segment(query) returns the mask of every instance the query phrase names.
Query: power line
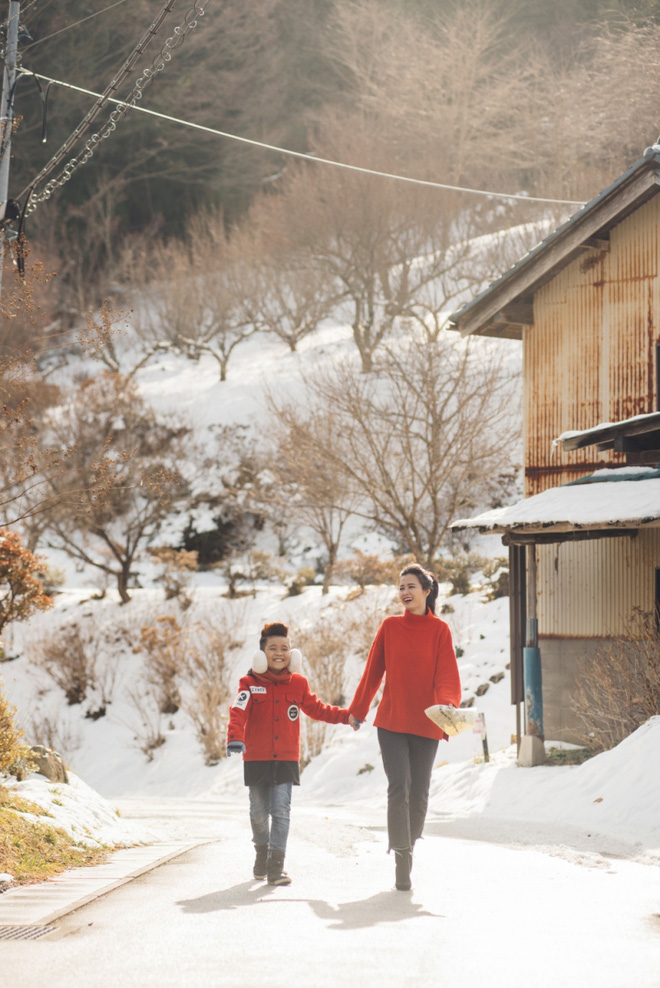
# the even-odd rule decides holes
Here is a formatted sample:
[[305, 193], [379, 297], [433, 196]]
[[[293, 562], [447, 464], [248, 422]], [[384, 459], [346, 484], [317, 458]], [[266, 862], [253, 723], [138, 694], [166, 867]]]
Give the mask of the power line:
[[[55, 188], [66, 183], [77, 169], [90, 158], [99, 142], [109, 136], [115, 129], [118, 121], [125, 111], [141, 98], [142, 94], [156, 75], [172, 57], [172, 52], [182, 44], [185, 37], [197, 24], [195, 17], [203, 16], [204, 10], [198, 0], [194, 0], [186, 13], [184, 28], [177, 27], [172, 36], [167, 39], [156, 57], [135, 83], [127, 100], [121, 101], [111, 98], [110, 93], [116, 90], [146, 47], [178, 0], [167, 0], [158, 17], [147, 30], [117, 73], [102, 94], [94, 94], [97, 101], [56, 153], [38, 174], [18, 196], [19, 200], [27, 194], [24, 210], [29, 216], [37, 207], [38, 203], [49, 198]], [[41, 193], [34, 194], [36, 188], [62, 161], [108, 102], [117, 104], [118, 108], [111, 113], [102, 132], [92, 134], [78, 155], [70, 159], [60, 174], [48, 182]], [[24, 73], [39, 79], [37, 73]]]
[[[563, 205], [583, 206], [585, 201], [568, 200], [530, 196], [522, 194], [497, 192], [453, 185], [380, 171], [281, 147], [233, 134], [143, 107], [125, 103], [109, 97], [106, 101], [162, 119], [217, 136], [297, 158], [348, 170], [423, 186], [494, 198]], [[52, 84], [97, 98], [99, 93], [22, 68], [21, 72]]]
[[[23, 18], [40, 0], [31, 0], [23, 9], [22, 14]], [[47, 0], [46, 5], [38, 12], [40, 13], [50, 5], [54, 0]]]
[[108, 11], [121, 4], [126, 2], [126, 0], [117, 0], [114, 3], [71, 24], [66, 26], [51, 34], [37, 40], [26, 46], [23, 50], [23, 54], [34, 47], [79, 25], [95, 17]]

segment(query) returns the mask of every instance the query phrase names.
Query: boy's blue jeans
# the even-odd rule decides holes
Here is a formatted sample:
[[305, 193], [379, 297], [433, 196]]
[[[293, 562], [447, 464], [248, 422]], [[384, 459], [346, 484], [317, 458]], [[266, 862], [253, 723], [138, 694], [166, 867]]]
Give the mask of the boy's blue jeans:
[[272, 849], [285, 853], [289, 829], [292, 783], [272, 784], [249, 786], [250, 818], [254, 844], [267, 845]]

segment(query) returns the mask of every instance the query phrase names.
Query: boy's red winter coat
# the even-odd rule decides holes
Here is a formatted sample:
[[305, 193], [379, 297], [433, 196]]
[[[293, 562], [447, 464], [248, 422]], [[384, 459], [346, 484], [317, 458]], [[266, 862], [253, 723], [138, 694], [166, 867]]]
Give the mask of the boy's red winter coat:
[[272, 683], [250, 673], [240, 679], [238, 693], [230, 708], [227, 741], [241, 741], [246, 745], [245, 761], [298, 761], [300, 756], [300, 733], [299, 716], [301, 710], [314, 719], [332, 723], [348, 724], [348, 710], [322, 703], [310, 689], [306, 677], [298, 674], [293, 674], [281, 683]]

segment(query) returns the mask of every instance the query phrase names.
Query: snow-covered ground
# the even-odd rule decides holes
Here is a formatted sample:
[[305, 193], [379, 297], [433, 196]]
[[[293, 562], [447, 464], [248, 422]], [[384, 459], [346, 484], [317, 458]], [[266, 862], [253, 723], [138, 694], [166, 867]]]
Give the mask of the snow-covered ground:
[[[465, 698], [489, 688], [474, 700], [486, 721], [491, 761], [484, 763], [481, 735], [469, 731], [441, 744], [432, 780], [429, 825], [471, 827], [493, 840], [539, 834], [576, 834], [607, 836], [634, 850], [638, 859], [660, 864], [660, 782], [655, 768], [660, 750], [660, 717], [653, 718], [617, 747], [578, 766], [519, 768], [511, 736], [515, 731], [514, 709], [510, 704], [507, 598], [488, 601], [479, 589], [465, 596], [446, 596], [454, 639], [462, 653], [459, 662]], [[59, 717], [59, 730], [72, 747], [64, 755], [73, 774], [73, 786], [49, 784], [35, 775], [15, 787], [27, 797], [48, 806], [58, 822], [77, 837], [117, 844], [158, 838], [154, 825], [122, 820], [113, 809], [117, 800], [220, 800], [232, 806], [245, 801], [241, 760], [235, 757], [207, 766], [185, 710], [163, 719], [164, 744], [154, 750], [149, 762], [136, 741], [139, 713], [130, 700], [140, 679], [141, 659], [128, 645], [105, 657], [115, 671], [114, 693], [105, 715], [94, 720], [84, 715], [96, 705], [93, 700], [69, 707], [41, 669], [30, 664], [25, 655], [1, 667], [5, 688], [27, 725], [31, 717]], [[295, 803], [311, 808], [331, 807], [353, 821], [385, 815], [386, 785], [374, 729], [369, 722], [356, 733], [341, 725], [329, 728], [326, 748], [305, 768]], [[244, 644], [233, 653], [234, 680], [247, 668], [262, 622], [279, 618], [293, 625], [313, 620], [322, 612], [336, 613], [357, 603], [346, 599], [349, 589], [336, 587], [325, 598], [315, 586], [298, 596], [282, 599], [281, 588], [260, 588], [254, 598], [227, 602], [220, 587], [198, 587], [191, 610], [197, 619], [235, 607], [245, 632]], [[55, 613], [34, 618], [13, 641], [17, 651], [45, 624], [88, 615], [100, 635], [109, 627], [138, 627], [141, 621], [164, 611], [163, 591], [143, 590], [124, 608], [110, 597], [93, 601], [80, 589], [58, 595]], [[348, 664], [346, 691], [350, 697], [365, 655]], [[373, 587], [363, 596], [385, 607], [393, 597], [391, 591]]]
[[[240, 758], [223, 759], [213, 767], [206, 764], [186, 709], [161, 718], [144, 698], [144, 653], [136, 653], [141, 628], [168, 614], [182, 621], [225, 620], [238, 630], [239, 647], [231, 651], [233, 681], [246, 670], [261, 626], [267, 620], [283, 620], [295, 626], [315, 621], [324, 612], [340, 614], [361, 602], [348, 600], [351, 588], [334, 586], [325, 598], [315, 585], [297, 597], [285, 597], [282, 585], [259, 585], [255, 595], [231, 602], [224, 595], [225, 587], [218, 573], [196, 574], [192, 605], [185, 612], [152, 584], [153, 564], [145, 560], [137, 569], [142, 586], [129, 604], [121, 607], [112, 588], [99, 601], [93, 571], [76, 572], [64, 557], [50, 553], [50, 564], [65, 571], [65, 588], [57, 595], [54, 610], [12, 627], [4, 642], [7, 655], [18, 657], [0, 665], [0, 676], [30, 740], [34, 738], [33, 724], [47, 725], [55, 747], [60, 749], [74, 776], [71, 788], [50, 785], [35, 776], [18, 786], [30, 799], [47, 804], [57, 821], [77, 836], [113, 843], [155, 839], [153, 830], [122, 821], [114, 811], [114, 800], [175, 799], [245, 802]], [[546, 827], [607, 834], [658, 858], [660, 851], [660, 777], [655, 770], [660, 752], [660, 716], [653, 719], [615, 749], [578, 766], [519, 768], [511, 742], [515, 729], [514, 709], [510, 704], [508, 598], [486, 601], [483, 590], [452, 597], [446, 585], [440, 598], [458, 650], [465, 699], [472, 696], [485, 717], [491, 761], [484, 764], [481, 735], [467, 732], [440, 746], [432, 783], [429, 825], [486, 826], [493, 840], [511, 831], [511, 821], [531, 835]], [[300, 344], [299, 353], [290, 353], [282, 341], [257, 334], [236, 350], [230, 363], [228, 381], [221, 384], [213, 358], [193, 362], [170, 352], [154, 358], [136, 377], [143, 396], [163, 416], [175, 415], [191, 426], [202, 441], [223, 425], [248, 424], [257, 434], [266, 428], [265, 389], [273, 385], [293, 398], [302, 395], [304, 373], [354, 351], [349, 327], [328, 322]], [[373, 728], [368, 721], [357, 734], [342, 726], [328, 728], [326, 748], [305, 769], [296, 801], [309, 807], [331, 806], [354, 819], [368, 811], [382, 817], [385, 805], [385, 781]], [[83, 703], [68, 706], [59, 687], [28, 657], [41, 636], [75, 620], [99, 645], [95, 685]], [[354, 524], [341, 550], [387, 553], [389, 544], [374, 532]], [[304, 531], [287, 559], [292, 569], [313, 561], [319, 551]], [[349, 658], [343, 691], [350, 697], [367, 654], [363, 644]], [[83, 362], [53, 373], [51, 380], [63, 384], [101, 367]], [[385, 608], [393, 596], [388, 589], [372, 588], [361, 599], [366, 609]], [[165, 739], [148, 760], [140, 747], [140, 738], [155, 726]], [[482, 538], [478, 551], [491, 558], [505, 554], [498, 537]], [[517, 342], [503, 343], [512, 364], [521, 356]], [[186, 517], [172, 517], [169, 535], [180, 531]], [[127, 346], [121, 360], [130, 371], [131, 351]]]

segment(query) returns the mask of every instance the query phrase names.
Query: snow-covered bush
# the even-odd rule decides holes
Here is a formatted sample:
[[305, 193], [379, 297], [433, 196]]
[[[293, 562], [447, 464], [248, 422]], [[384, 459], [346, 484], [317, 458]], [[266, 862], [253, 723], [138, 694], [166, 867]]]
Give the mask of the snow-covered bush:
[[189, 592], [191, 580], [198, 567], [198, 553], [194, 551], [188, 551], [184, 549], [175, 549], [168, 547], [156, 547], [149, 550], [150, 554], [160, 565], [161, 570], [155, 581], [163, 586], [166, 600], [177, 599], [184, 610], [193, 602]]

